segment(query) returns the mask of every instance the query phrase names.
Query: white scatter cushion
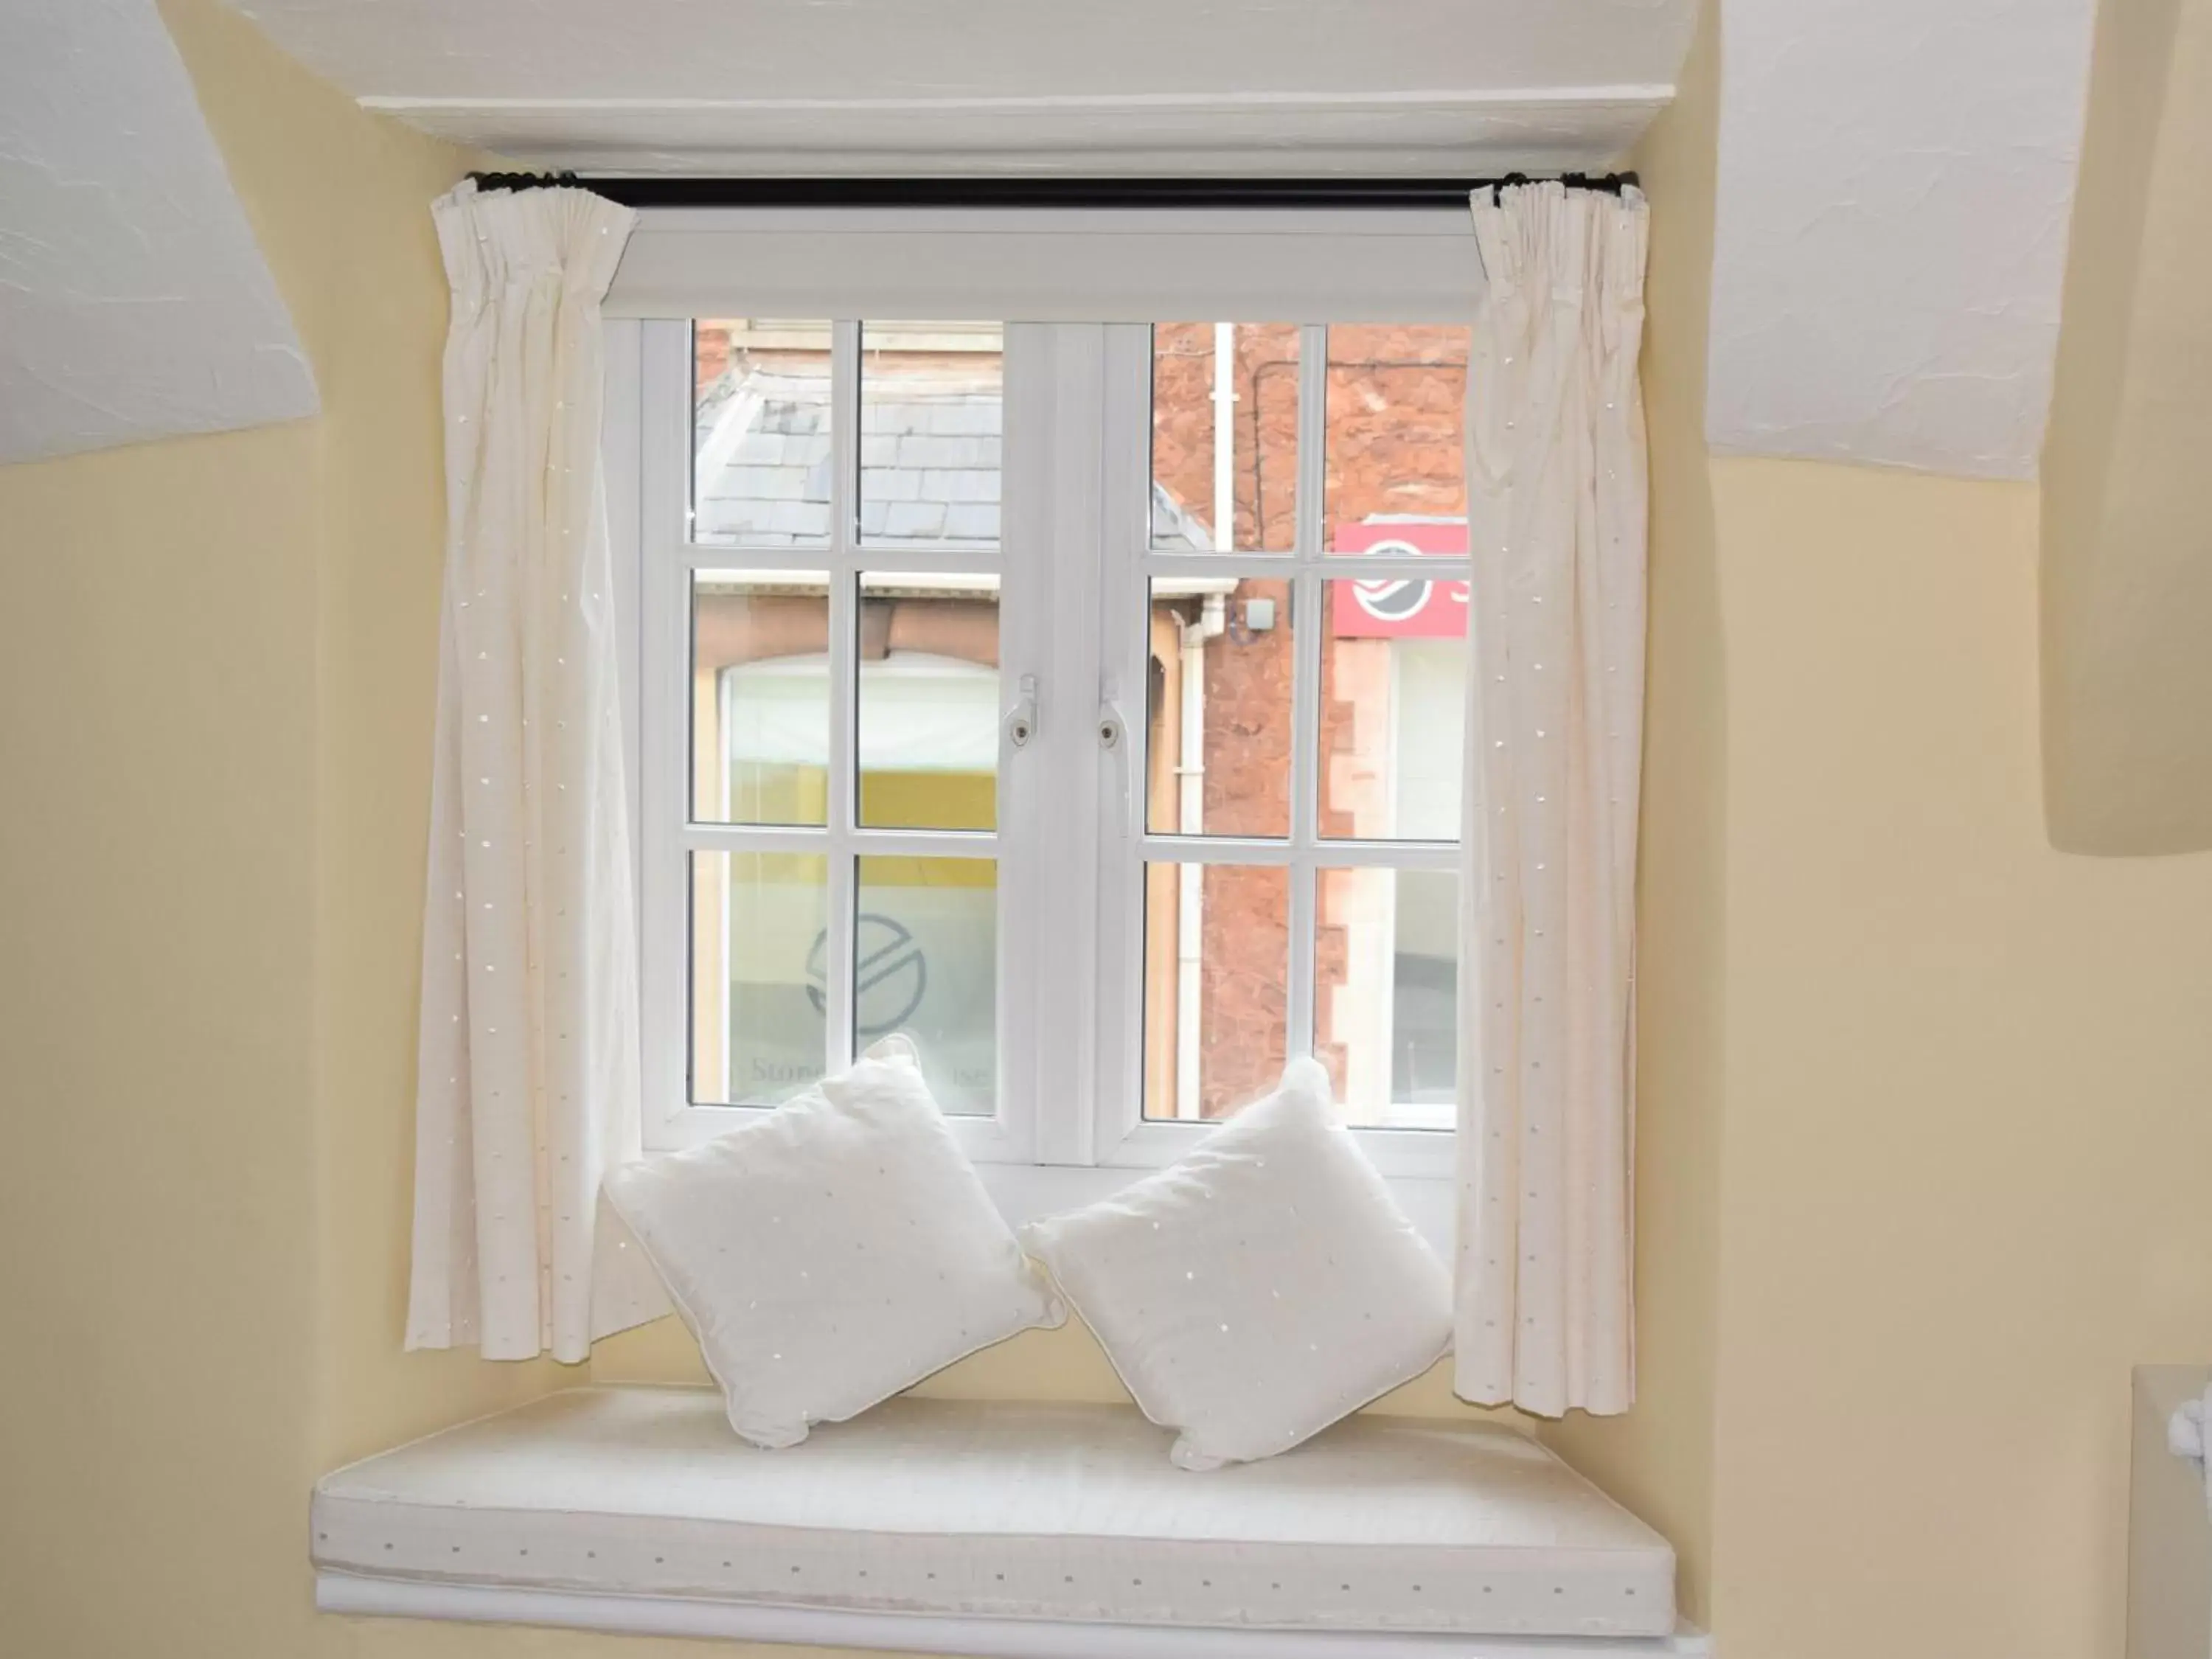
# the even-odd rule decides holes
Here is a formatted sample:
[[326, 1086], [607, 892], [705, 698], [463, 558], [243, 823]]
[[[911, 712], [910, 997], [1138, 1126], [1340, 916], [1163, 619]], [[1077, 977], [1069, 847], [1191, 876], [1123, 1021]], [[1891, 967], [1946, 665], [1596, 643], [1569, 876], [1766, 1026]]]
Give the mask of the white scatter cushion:
[[802, 1442], [812, 1423], [845, 1421], [957, 1359], [1027, 1328], [1062, 1323], [1065, 1311], [1031, 1267], [944, 1122], [906, 1037], [881, 1041], [845, 1074], [826, 1079], [758, 1121], [697, 1147], [624, 1166], [606, 1178], [607, 1196], [650, 1258], [724, 1394], [729, 1423], [744, 1439], [770, 1449]]
[[1170, 1454], [1177, 1465], [1195, 1470], [1266, 1457], [1292, 1447], [1430, 1366], [1449, 1348], [1453, 1318], [1449, 1277], [1349, 1133], [1331, 1121], [1329, 1079], [1316, 1060], [1293, 1060], [1275, 1092], [1248, 1105], [1179, 1162], [1084, 1210], [1027, 1225], [1022, 1238], [1095, 1334], [1141, 1410], [1156, 1424], [1181, 1431]]

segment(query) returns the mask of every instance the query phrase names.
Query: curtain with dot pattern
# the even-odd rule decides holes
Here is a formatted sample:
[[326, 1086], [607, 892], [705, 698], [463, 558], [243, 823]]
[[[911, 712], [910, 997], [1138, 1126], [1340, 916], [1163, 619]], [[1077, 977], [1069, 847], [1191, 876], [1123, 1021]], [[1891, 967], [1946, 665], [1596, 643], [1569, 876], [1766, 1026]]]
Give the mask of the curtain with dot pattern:
[[1455, 1388], [1464, 1399], [1551, 1415], [1625, 1412], [1633, 1398], [1632, 1236], [1634, 910], [1645, 626], [1646, 446], [1638, 372], [1648, 216], [1644, 198], [1632, 185], [1614, 193], [1543, 183], [1477, 191], [1472, 210], [1486, 279], [1473, 332], [1468, 391], [1467, 467], [1474, 586], [1468, 734]]
[[453, 299], [443, 369], [448, 512], [422, 995], [410, 1349], [476, 1346], [486, 1358], [585, 1359], [592, 1338], [662, 1310], [608, 1235], [599, 1196], [602, 1171], [640, 1151], [634, 874], [629, 842], [614, 607], [601, 467], [602, 299], [636, 216], [629, 210], [577, 188], [481, 191], [465, 183], [433, 208]]

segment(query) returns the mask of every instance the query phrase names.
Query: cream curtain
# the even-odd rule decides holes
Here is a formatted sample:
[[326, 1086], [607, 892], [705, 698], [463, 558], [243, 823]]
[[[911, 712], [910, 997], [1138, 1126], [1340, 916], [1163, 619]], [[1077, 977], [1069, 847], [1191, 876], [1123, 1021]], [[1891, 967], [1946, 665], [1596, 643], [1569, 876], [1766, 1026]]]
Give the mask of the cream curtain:
[[584, 1359], [592, 1338], [659, 1310], [604, 1227], [598, 1194], [604, 1170], [639, 1152], [639, 1076], [633, 876], [627, 821], [615, 623], [600, 460], [601, 328], [599, 307], [636, 216], [580, 189], [479, 192], [465, 183], [433, 210], [453, 296], [444, 371], [448, 509], [419, 1054], [414, 1248], [407, 1346], [477, 1346], [486, 1358]]
[[1646, 449], [1638, 374], [1648, 210], [1638, 190], [1607, 192], [1544, 183], [1477, 192], [1472, 211], [1486, 282], [1474, 330], [1468, 394], [1467, 465], [1474, 571], [1463, 902], [1467, 970], [1463, 981], [1455, 1389], [1463, 1398], [1543, 1413], [1624, 1412], [1634, 1395], [1632, 1291], [1634, 903], [1645, 616]]

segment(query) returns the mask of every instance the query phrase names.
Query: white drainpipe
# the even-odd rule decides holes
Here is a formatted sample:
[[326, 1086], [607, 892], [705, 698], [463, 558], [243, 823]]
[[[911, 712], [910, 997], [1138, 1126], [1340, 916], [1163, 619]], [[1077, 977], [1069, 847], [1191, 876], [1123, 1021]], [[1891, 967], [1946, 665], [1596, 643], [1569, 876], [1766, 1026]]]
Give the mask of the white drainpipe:
[[1212, 401], [1213, 418], [1213, 548], [1218, 552], [1233, 551], [1235, 520], [1234, 487], [1234, 421], [1236, 398], [1233, 378], [1236, 325], [1230, 323], [1215, 324]]
[[[1196, 622], [1179, 624], [1181, 709], [1178, 777], [1178, 832], [1196, 836], [1204, 830], [1205, 644], [1225, 632], [1224, 596], [1206, 596]], [[1176, 991], [1177, 994], [1176, 1108], [1177, 1118], [1194, 1120], [1203, 1115], [1200, 1081], [1200, 965], [1203, 919], [1203, 866], [1186, 861], [1179, 868]], [[1213, 544], [1216, 551], [1231, 551], [1234, 545], [1234, 324], [1216, 323], [1213, 359]]]

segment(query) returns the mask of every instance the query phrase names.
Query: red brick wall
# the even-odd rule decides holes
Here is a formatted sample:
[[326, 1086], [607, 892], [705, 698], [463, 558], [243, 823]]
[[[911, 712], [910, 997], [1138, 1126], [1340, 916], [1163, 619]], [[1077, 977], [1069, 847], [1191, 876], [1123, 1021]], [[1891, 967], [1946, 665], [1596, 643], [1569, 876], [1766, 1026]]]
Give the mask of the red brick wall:
[[695, 398], [701, 396], [720, 378], [729, 364], [730, 347], [728, 324], [703, 319], [694, 324]]
[[1324, 531], [1375, 514], [1464, 515], [1466, 504], [1462, 452], [1467, 349], [1466, 328], [1395, 325], [1335, 326], [1330, 330], [1326, 411], [1328, 437], [1324, 462]]
[[[1299, 330], [1294, 325], [1261, 325], [1238, 327], [1232, 381], [1236, 393], [1235, 547], [1246, 550], [1286, 551], [1294, 542]], [[1153, 474], [1185, 507], [1210, 526], [1216, 522], [1213, 498], [1213, 423], [1214, 324], [1162, 324], [1156, 327], [1153, 428]]]
[[[1206, 646], [1205, 823], [1210, 834], [1280, 836], [1288, 830], [1292, 647], [1288, 582], [1252, 581], [1241, 584], [1229, 601], [1230, 631]], [[1215, 865], [1207, 867], [1201, 950], [1202, 1111], [1208, 1118], [1224, 1115], [1271, 1084], [1285, 1060], [1289, 892], [1286, 872], [1278, 868]], [[1273, 599], [1278, 623], [1272, 631], [1252, 635], [1244, 626], [1244, 604], [1250, 599]]]

